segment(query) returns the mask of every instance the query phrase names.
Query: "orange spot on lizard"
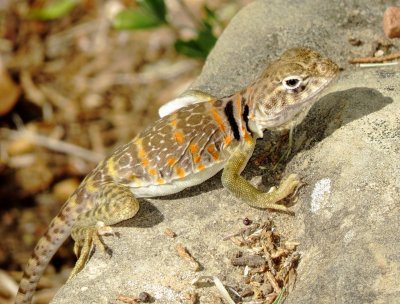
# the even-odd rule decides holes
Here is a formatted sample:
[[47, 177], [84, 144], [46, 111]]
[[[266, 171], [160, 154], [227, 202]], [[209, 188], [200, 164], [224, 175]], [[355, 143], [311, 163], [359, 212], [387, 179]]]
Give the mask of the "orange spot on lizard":
[[198, 145], [196, 144], [190, 144], [189, 149], [192, 154], [194, 163], [199, 163], [201, 159], [201, 158], [198, 154]]
[[235, 101], [236, 107], [237, 110], [240, 111], [240, 112], [238, 116], [241, 117], [242, 115], [241, 111], [242, 107], [241, 102], [241, 94], [237, 94], [236, 97]]
[[179, 177], [183, 177], [185, 176], [185, 172], [183, 168], [181, 167], [176, 167], [176, 173]]
[[191, 153], [193, 154], [198, 152], [198, 145], [196, 144], [190, 144], [189, 148], [190, 148]]
[[184, 138], [184, 134], [181, 132], [177, 131], [176, 133], [175, 131], [175, 137], [176, 141], [180, 144], [183, 144], [185, 139]]
[[149, 174], [153, 175], [157, 175], [157, 170], [153, 168], [150, 168], [148, 171]]
[[175, 157], [171, 157], [167, 160], [166, 164], [167, 162], [167, 165], [171, 167], [176, 163], [177, 159]]
[[214, 160], [218, 160], [219, 158], [219, 154], [217, 150], [216, 149], [214, 144], [212, 144], [207, 147], [207, 150], [211, 155]]
[[142, 143], [143, 139], [142, 138], [138, 138], [135, 142], [138, 153], [137, 151], [138, 154], [137, 154], [140, 159], [146, 159], [147, 155], [146, 151], [143, 149], [143, 145]]
[[214, 119], [217, 123], [220, 129], [221, 129], [224, 133], [226, 129], [225, 126], [224, 122], [222, 118], [219, 114], [217, 110], [216, 109], [212, 109], [211, 112]]
[[157, 184], [164, 184], [167, 182], [162, 178], [158, 178], [156, 181]]
[[232, 141], [232, 137], [229, 135], [224, 138], [224, 143], [225, 145], [229, 145]]
[[177, 114], [176, 112], [172, 114], [170, 118], [170, 125], [174, 128], [176, 128], [177, 124]]
[[248, 132], [246, 128], [244, 127], [242, 127], [242, 132], [244, 135], [244, 139], [246, 142], [250, 142], [252, 137], [251, 136]]
[[201, 164], [197, 166], [197, 168], [200, 172], [201, 171], [205, 169], [205, 166], [202, 164]]

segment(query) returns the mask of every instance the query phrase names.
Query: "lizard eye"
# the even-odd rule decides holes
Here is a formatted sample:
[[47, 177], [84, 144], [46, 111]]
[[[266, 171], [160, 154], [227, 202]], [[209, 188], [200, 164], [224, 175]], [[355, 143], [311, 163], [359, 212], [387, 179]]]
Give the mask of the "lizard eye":
[[283, 87], [288, 90], [293, 90], [297, 88], [301, 85], [303, 79], [298, 76], [289, 76], [285, 78], [284, 78], [282, 82]]

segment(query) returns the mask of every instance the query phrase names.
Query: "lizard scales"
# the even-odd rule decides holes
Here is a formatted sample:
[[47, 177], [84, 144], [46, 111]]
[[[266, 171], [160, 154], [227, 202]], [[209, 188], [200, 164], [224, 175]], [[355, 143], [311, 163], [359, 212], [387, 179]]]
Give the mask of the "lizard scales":
[[16, 299], [17, 304], [30, 303], [37, 284], [45, 268], [54, 254], [70, 234], [75, 241], [74, 251], [79, 256], [70, 278], [79, 272], [84, 266], [89, 257], [89, 252], [94, 243], [104, 247], [98, 236], [100, 228], [97, 224], [111, 225], [132, 217], [138, 212], [139, 204], [135, 197], [147, 197], [167, 195], [178, 192], [188, 187], [199, 184], [223, 169], [222, 183], [230, 192], [254, 207], [288, 211], [286, 207], [276, 203], [294, 192], [299, 184], [299, 178], [293, 174], [283, 181], [277, 190], [267, 193], [263, 193], [250, 184], [240, 175], [253, 151], [256, 139], [262, 137], [264, 130], [291, 129], [302, 121], [315, 101], [318, 93], [328, 85], [338, 74], [338, 66], [329, 59], [308, 48], [294, 48], [283, 53], [280, 58], [270, 64], [256, 80], [246, 88], [232, 95], [219, 99], [213, 98], [207, 101], [189, 105], [156, 121], [154, 125], [147, 128], [129, 143], [119, 147], [107, 158], [101, 162], [85, 179], [64, 205], [36, 246], [24, 272]]

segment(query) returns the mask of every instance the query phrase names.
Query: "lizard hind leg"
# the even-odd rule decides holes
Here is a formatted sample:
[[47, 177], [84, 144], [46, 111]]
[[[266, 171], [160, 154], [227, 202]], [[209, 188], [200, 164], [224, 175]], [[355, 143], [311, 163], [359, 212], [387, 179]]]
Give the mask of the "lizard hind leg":
[[75, 275], [81, 271], [87, 262], [94, 247], [111, 255], [111, 251], [101, 238], [105, 235], [114, 235], [110, 226], [133, 217], [139, 211], [139, 203], [127, 187], [113, 184], [101, 185], [101, 191], [97, 196], [95, 206], [90, 210], [80, 215], [77, 219], [72, 229], [71, 235], [75, 242], [74, 251], [78, 258], [74, 268], [72, 271], [68, 280], [72, 279]]

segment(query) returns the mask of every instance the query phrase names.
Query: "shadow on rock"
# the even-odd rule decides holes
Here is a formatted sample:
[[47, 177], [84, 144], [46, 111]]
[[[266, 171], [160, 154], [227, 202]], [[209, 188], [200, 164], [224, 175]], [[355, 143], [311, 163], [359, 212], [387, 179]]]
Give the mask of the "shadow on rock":
[[147, 228], [152, 227], [160, 223], [164, 220], [164, 215], [150, 202], [143, 199], [139, 199], [140, 203], [140, 208], [137, 214], [132, 218], [125, 221], [119, 223], [114, 226], [118, 227], [132, 227]]
[[389, 104], [393, 102], [392, 98], [383, 96], [380, 92], [374, 89], [360, 87], [362, 88], [354, 88], [329, 94], [322, 98], [312, 109], [299, 128], [299, 132], [306, 132], [307, 142], [300, 150], [312, 148], [317, 143], [330, 135], [336, 130], [345, 125], [372, 113], [380, 110]]
[[198, 185], [187, 188], [182, 191], [178, 193], [169, 195], [164, 197], [162, 197], [162, 199], [169, 200], [173, 200], [181, 198], [187, 198], [197, 196], [203, 194], [201, 193], [206, 193], [213, 190], [219, 189], [223, 187], [221, 181], [221, 173], [217, 173], [215, 176], [209, 179]]

